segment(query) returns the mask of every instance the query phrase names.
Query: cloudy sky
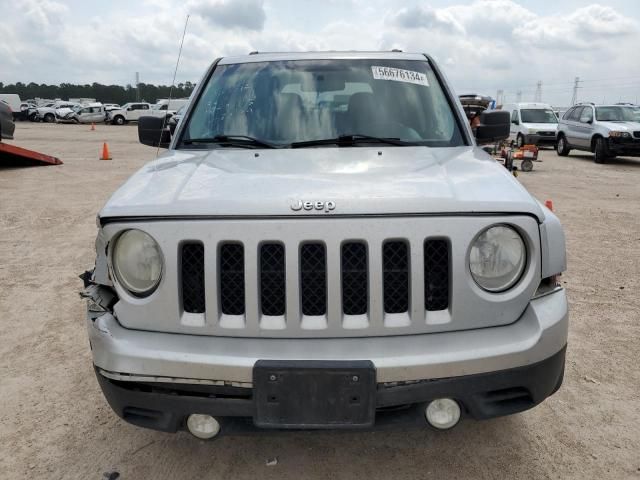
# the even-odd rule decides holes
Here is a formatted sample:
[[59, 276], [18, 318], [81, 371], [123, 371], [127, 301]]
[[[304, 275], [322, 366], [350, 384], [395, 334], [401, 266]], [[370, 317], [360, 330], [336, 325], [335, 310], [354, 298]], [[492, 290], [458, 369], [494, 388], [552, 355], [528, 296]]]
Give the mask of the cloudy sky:
[[608, 0], [598, 3], [574, 0], [437, 0], [415, 1], [369, 0], [123, 0], [98, 1], [82, 0], [0, 0], [0, 81], [7, 83], [18, 81], [44, 83], [133, 83], [137, 70], [143, 82], [170, 84], [186, 15], [190, 16], [177, 82], [197, 80], [214, 57], [260, 51], [350, 49], [372, 50], [398, 48], [408, 51], [428, 52], [438, 61], [459, 93], [476, 92], [496, 96], [497, 89], [503, 89], [507, 100], [515, 100], [519, 91], [523, 101], [533, 100], [537, 82], [542, 81], [543, 100], [562, 106], [570, 102], [574, 77], [581, 77], [579, 100], [608, 101], [640, 101], [640, 0]]

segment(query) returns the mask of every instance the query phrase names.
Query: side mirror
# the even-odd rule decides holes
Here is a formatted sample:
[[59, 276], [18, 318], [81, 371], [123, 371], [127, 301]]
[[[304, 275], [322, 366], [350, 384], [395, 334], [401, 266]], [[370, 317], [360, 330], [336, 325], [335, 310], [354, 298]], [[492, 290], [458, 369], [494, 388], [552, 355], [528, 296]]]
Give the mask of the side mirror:
[[511, 121], [512, 124], [519, 125], [519, 120], [517, 119], [515, 119]]
[[142, 116], [138, 122], [138, 134], [140, 143], [146, 145], [155, 147], [168, 148], [171, 141], [170, 131], [165, 128], [164, 118], [160, 118], [151, 116]]
[[476, 128], [475, 133], [476, 140], [478, 144], [492, 143], [500, 140], [504, 140], [508, 138], [510, 133], [510, 115], [508, 111], [495, 110], [490, 111], [484, 111], [480, 117], [480, 125]]

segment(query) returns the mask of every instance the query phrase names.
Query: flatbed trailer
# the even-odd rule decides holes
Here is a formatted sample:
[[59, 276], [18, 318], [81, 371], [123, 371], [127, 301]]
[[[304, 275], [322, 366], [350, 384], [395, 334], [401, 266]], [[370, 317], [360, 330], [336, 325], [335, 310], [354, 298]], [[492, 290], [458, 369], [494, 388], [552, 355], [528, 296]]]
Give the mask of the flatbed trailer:
[[0, 142], [0, 167], [5, 166], [25, 166], [48, 165], [60, 165], [64, 163], [59, 158], [38, 152], [33, 151], [20, 147], [2, 142]]

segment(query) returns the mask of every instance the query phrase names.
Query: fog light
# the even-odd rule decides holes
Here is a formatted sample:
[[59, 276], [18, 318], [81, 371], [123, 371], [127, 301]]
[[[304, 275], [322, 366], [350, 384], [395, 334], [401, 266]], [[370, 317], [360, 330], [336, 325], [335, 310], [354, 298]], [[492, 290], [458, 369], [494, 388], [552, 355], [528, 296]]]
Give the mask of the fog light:
[[426, 418], [429, 424], [436, 428], [444, 430], [451, 428], [457, 424], [461, 415], [461, 411], [459, 405], [455, 400], [448, 398], [442, 398], [440, 399], [435, 399], [429, 403], [425, 411]]
[[215, 437], [220, 431], [220, 424], [214, 417], [204, 414], [191, 414], [187, 420], [187, 425], [189, 432], [199, 439], [209, 439]]

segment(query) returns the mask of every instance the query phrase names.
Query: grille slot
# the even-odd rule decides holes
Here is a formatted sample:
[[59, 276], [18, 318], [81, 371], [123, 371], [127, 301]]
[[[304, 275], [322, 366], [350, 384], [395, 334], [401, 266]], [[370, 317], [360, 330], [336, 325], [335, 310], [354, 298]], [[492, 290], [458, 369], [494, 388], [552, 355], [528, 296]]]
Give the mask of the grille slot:
[[262, 314], [269, 316], [281, 316], [285, 314], [286, 296], [285, 287], [285, 253], [283, 245], [275, 243], [268, 243], [262, 245], [260, 249], [260, 294]]
[[303, 315], [317, 316], [326, 314], [327, 296], [326, 263], [326, 250], [324, 245], [320, 243], [309, 243], [301, 245], [300, 254], [300, 274], [301, 306]]
[[205, 313], [205, 291], [204, 268], [204, 246], [199, 243], [187, 243], [182, 246], [181, 253], [181, 270], [182, 292], [182, 302], [184, 311], [190, 313]]
[[366, 314], [368, 310], [368, 272], [367, 249], [363, 242], [350, 242], [342, 244], [341, 255], [342, 295], [343, 313], [349, 315], [359, 315]]
[[634, 131], [633, 134], [634, 137], [636, 138], [640, 138], [640, 131]]
[[409, 271], [408, 248], [407, 244], [402, 241], [387, 241], [383, 247], [383, 278], [384, 300], [384, 311], [387, 313], [398, 313], [407, 312], [409, 307]]
[[245, 312], [245, 283], [244, 260], [244, 247], [240, 244], [229, 243], [221, 245], [219, 253], [220, 297], [221, 310], [223, 314], [232, 315], [243, 315]]
[[425, 307], [427, 311], [435, 311], [448, 309], [449, 303], [449, 249], [448, 242], [443, 239], [429, 239], [424, 242], [424, 263]]

